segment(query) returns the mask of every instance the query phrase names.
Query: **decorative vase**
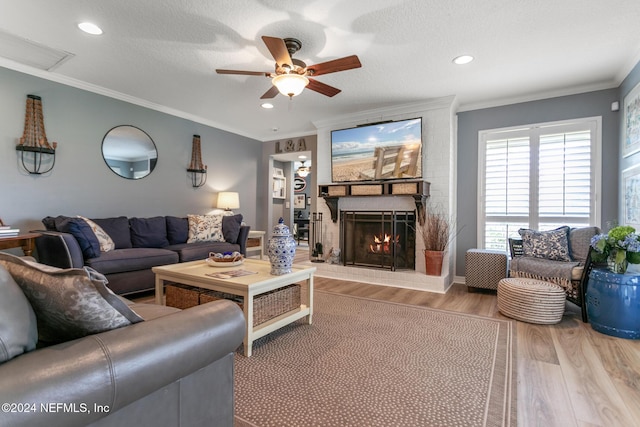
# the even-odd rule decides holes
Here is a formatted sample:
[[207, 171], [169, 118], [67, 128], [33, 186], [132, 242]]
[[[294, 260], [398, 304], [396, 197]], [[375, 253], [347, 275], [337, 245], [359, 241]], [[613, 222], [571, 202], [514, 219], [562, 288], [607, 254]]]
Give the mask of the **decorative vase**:
[[591, 272], [586, 294], [586, 305], [589, 322], [594, 330], [612, 336], [629, 339], [640, 339], [640, 277], [632, 274], [614, 274], [604, 269], [594, 268]]
[[609, 270], [614, 273], [620, 274], [624, 274], [627, 270], [628, 262], [626, 256], [626, 251], [619, 249], [611, 249], [610, 253], [607, 259], [607, 265]]
[[271, 265], [271, 269], [270, 273], [273, 275], [284, 275], [292, 272], [292, 265], [296, 250], [296, 243], [290, 232], [289, 227], [284, 224], [283, 218], [280, 218], [277, 225], [273, 229], [272, 238], [269, 239], [267, 251]]
[[438, 251], [424, 250], [425, 257], [426, 275], [440, 276], [441, 274], [444, 254], [444, 251]]

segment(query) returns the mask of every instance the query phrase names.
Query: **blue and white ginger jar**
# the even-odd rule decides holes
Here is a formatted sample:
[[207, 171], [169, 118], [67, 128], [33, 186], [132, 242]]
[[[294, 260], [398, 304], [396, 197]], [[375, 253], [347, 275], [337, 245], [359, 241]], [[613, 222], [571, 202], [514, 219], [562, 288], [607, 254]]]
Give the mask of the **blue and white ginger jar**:
[[273, 229], [272, 238], [269, 239], [267, 250], [271, 265], [271, 275], [284, 275], [292, 272], [292, 266], [295, 255], [296, 247], [296, 243], [290, 232], [289, 227], [284, 224], [284, 219], [280, 218], [277, 225]]

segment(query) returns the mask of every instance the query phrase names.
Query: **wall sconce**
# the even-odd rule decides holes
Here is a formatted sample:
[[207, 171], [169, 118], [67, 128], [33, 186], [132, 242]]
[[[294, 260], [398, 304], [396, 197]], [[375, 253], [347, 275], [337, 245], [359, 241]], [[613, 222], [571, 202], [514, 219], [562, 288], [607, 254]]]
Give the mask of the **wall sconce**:
[[196, 188], [203, 186], [206, 182], [207, 176], [207, 166], [202, 164], [201, 151], [201, 143], [199, 135], [193, 135], [191, 161], [189, 166], [187, 170], [191, 177], [193, 187]]
[[225, 211], [230, 211], [233, 209], [239, 209], [240, 205], [239, 204], [239, 193], [235, 192], [219, 192], [217, 202], [217, 208], [227, 210]]
[[37, 175], [46, 173], [52, 170], [55, 164], [55, 151], [57, 147], [57, 142], [52, 142], [51, 146], [47, 140], [44, 124], [41, 97], [33, 95], [27, 95], [25, 122], [23, 135], [20, 139], [19, 143], [16, 147], [16, 151], [20, 151], [20, 159], [23, 167], [28, 173]]

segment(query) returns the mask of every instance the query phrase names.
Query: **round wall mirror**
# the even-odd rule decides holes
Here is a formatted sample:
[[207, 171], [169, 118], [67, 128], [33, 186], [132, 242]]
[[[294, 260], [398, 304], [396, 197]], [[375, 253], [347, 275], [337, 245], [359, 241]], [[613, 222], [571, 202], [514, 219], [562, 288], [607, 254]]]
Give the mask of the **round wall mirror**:
[[151, 173], [155, 167], [157, 162], [157, 149], [151, 137], [145, 132], [137, 127], [126, 125], [122, 125], [113, 128], [107, 132], [102, 141], [102, 154], [106, 164], [116, 174], [124, 178], [131, 179], [140, 179], [145, 177]]

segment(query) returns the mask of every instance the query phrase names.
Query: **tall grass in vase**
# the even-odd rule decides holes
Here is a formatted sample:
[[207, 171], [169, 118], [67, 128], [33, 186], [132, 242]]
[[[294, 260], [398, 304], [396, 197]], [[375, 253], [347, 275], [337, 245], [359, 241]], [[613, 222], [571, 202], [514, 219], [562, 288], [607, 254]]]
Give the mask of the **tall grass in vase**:
[[452, 218], [436, 208], [426, 208], [419, 214], [417, 232], [423, 240], [425, 257], [426, 273], [428, 275], [440, 276], [441, 274], [444, 255], [452, 239], [452, 231], [454, 227], [454, 222]]

